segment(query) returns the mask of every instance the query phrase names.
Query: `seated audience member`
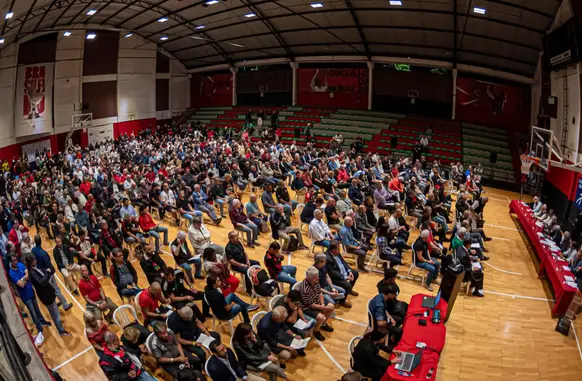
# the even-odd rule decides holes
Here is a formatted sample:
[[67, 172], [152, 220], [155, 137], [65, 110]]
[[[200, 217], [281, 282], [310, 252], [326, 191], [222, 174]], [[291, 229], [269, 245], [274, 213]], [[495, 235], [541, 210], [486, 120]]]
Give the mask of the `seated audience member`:
[[[287, 312], [287, 316], [284, 322], [286, 327], [286, 331], [288, 331], [292, 334], [297, 335], [302, 338], [309, 337], [312, 335], [312, 328], [316, 320], [304, 314], [303, 311], [299, 306], [301, 301], [301, 293], [297, 290], [290, 290], [287, 295], [277, 301], [274, 307], [284, 307]], [[294, 326], [298, 320], [303, 320], [304, 323], [310, 323], [309, 327], [305, 329], [299, 329]]]
[[208, 203], [208, 197], [205, 192], [201, 188], [199, 184], [194, 185], [194, 190], [192, 194], [192, 199], [196, 210], [207, 214], [210, 219], [218, 226], [222, 220], [222, 217], [217, 217], [214, 211], [214, 207]]
[[351, 180], [351, 184], [348, 190], [348, 196], [351, 201], [358, 206], [363, 204], [365, 199], [365, 195], [364, 194], [360, 189], [358, 185], [358, 180], [354, 178], [354, 179]]
[[332, 281], [337, 285], [346, 291], [349, 295], [358, 296], [358, 293], [353, 290], [353, 288], [358, 280], [359, 274], [357, 270], [351, 269], [341, 254], [338, 243], [332, 243], [326, 253], [326, 265], [327, 271]]
[[145, 236], [141, 231], [136, 219], [127, 214], [126, 214], [122, 221], [122, 230], [124, 238], [125, 243], [130, 244], [134, 243], [139, 242], [144, 245], [145, 241]]
[[[146, 342], [151, 333], [147, 328], [141, 325], [138, 321], [134, 321], [128, 325], [123, 329], [122, 337], [121, 338], [124, 348], [129, 353], [139, 358], [145, 355], [151, 355], [146, 346]], [[156, 361], [156, 368], [157, 366], [157, 359]]]
[[324, 341], [325, 337], [321, 334], [320, 329], [327, 332], [332, 332], [335, 330], [330, 326], [327, 323], [333, 314], [334, 310], [334, 303], [325, 303], [319, 280], [319, 270], [313, 266], [306, 269], [306, 278], [299, 285], [297, 289], [301, 294], [301, 301], [300, 305], [305, 315], [309, 316], [317, 321], [313, 331], [313, 336], [320, 341]]
[[159, 283], [155, 282], [146, 289], [141, 292], [138, 298], [138, 303], [142, 312], [144, 320], [144, 323], [147, 327], [157, 321], [165, 321], [171, 310], [166, 307], [161, 307], [160, 303], [167, 305], [171, 302], [163, 296], [161, 287]]
[[210, 274], [207, 278], [207, 284], [205, 288], [205, 297], [213, 313], [217, 319], [224, 320], [230, 320], [240, 313], [242, 314], [243, 321], [249, 324], [250, 320], [248, 313], [250, 311], [254, 311], [260, 307], [257, 305], [250, 305], [246, 303], [233, 293], [229, 294], [225, 297], [221, 291], [222, 284], [220, 278]]
[[544, 221], [548, 218], [548, 214], [547, 205], [545, 204], [543, 204], [535, 214], [534, 212], [534, 217], [538, 220], [543, 222]]
[[139, 225], [143, 232], [150, 235], [154, 237], [155, 243], [156, 251], [160, 251], [160, 236], [159, 232], [163, 234], [163, 245], [165, 246], [169, 245], [168, 236], [168, 228], [161, 226], [159, 223], [157, 224], [154, 222], [150, 214], [148, 213], [147, 208], [140, 208], [139, 217]]
[[465, 238], [462, 246], [458, 247], [455, 254], [458, 261], [464, 266], [465, 270], [464, 282], [470, 282], [470, 287], [473, 291], [473, 296], [484, 297], [483, 293], [484, 275], [482, 267], [478, 260], [475, 250], [471, 249], [472, 240], [469, 238]]
[[180, 190], [178, 193], [178, 197], [176, 201], [176, 207], [181, 217], [187, 219], [185, 220], [191, 221], [194, 216], [202, 218], [203, 215], [201, 211], [195, 210], [194, 209], [191, 203], [191, 201], [186, 198], [184, 190]]
[[142, 291], [137, 285], [138, 281], [138, 277], [134, 268], [130, 262], [124, 259], [123, 253], [120, 248], [115, 248], [112, 253], [113, 260], [110, 269], [110, 276], [117, 289], [118, 294], [122, 297], [133, 297]]
[[99, 365], [108, 379], [110, 380], [143, 381], [156, 381], [156, 378], [149, 375], [146, 371], [135, 364], [128, 354], [120, 344], [118, 337], [113, 332], [107, 332], [104, 336], [105, 346], [99, 360]]
[[[379, 327], [365, 334], [363, 338], [358, 343], [354, 349], [353, 356], [353, 369], [361, 373], [362, 376], [367, 377], [373, 381], [380, 381], [386, 373], [389, 366], [393, 364], [397, 364], [401, 362], [400, 356], [401, 352], [392, 349], [391, 347], [384, 345], [388, 332], [386, 329]], [[389, 360], [379, 354], [380, 349], [390, 355], [393, 353], [397, 356], [393, 360]]]
[[295, 200], [291, 200], [290, 196], [284, 182], [280, 180], [277, 183], [277, 187], [275, 192], [277, 197], [277, 201], [284, 207], [285, 213], [287, 215], [291, 215], [299, 203]]
[[242, 203], [238, 199], [234, 199], [229, 214], [229, 216], [235, 230], [240, 231], [246, 233], [247, 239], [247, 243], [248, 247], [253, 248], [256, 246], [260, 246], [257, 241], [259, 233], [259, 229], [257, 225], [248, 219], [246, 214], [244, 212]]
[[97, 319], [93, 313], [87, 310], [85, 311], [83, 316], [85, 325], [85, 334], [88, 340], [93, 347], [97, 353], [98, 357], [102, 355], [105, 345], [105, 335], [109, 330], [107, 324], [100, 319]]
[[[192, 284], [194, 278], [199, 279], [204, 279], [201, 272], [202, 267], [200, 257], [193, 257], [186, 241], [186, 233], [179, 231], [175, 240], [170, 243], [172, 255], [173, 255], [177, 265], [183, 268], [187, 277], [188, 282]], [[195, 274], [193, 278], [192, 274], [192, 269], [191, 267], [192, 263], [195, 267]]]
[[87, 266], [83, 265], [81, 267], [81, 278], [79, 282], [79, 286], [80, 292], [86, 302], [86, 309], [91, 312], [94, 317], [98, 320], [103, 320], [103, 313], [107, 322], [111, 324], [112, 322], [113, 313], [118, 306], [106, 295], [98, 279], [94, 275], [90, 275]]
[[328, 249], [334, 239], [330, 229], [323, 219], [324, 212], [317, 208], [314, 212], [314, 216], [313, 220], [309, 224], [309, 235], [315, 245], [323, 246]]
[[247, 373], [244, 367], [240, 364], [232, 350], [221, 343], [214, 340], [210, 345], [210, 350], [213, 354], [210, 358], [206, 366], [209, 375], [213, 380], [230, 381], [236, 381], [240, 380], [249, 381], [265, 381], [264, 379], [251, 373]]
[[339, 198], [337, 202], [336, 203], [336, 208], [340, 216], [345, 216], [345, 213], [353, 208], [351, 200], [347, 198], [347, 195], [345, 190], [340, 190], [339, 193]]
[[[204, 293], [193, 288], [186, 288], [185, 284], [186, 284], [184, 273], [181, 269], [175, 269], [171, 267], [167, 267], [164, 271], [164, 277], [161, 284], [163, 294], [169, 301], [173, 308], [179, 309], [187, 305], [191, 305], [197, 318], [203, 322], [205, 321], [205, 317], [210, 317], [209, 308], [204, 299]], [[204, 313], [202, 314], [196, 305], [194, 305], [193, 301], [202, 301], [202, 304]]]
[[423, 230], [413, 245], [413, 254], [415, 257], [416, 266], [427, 271], [424, 287], [428, 290], [432, 292], [433, 290], [431, 283], [441, 284], [437, 281], [440, 265], [439, 261], [431, 257], [428, 250], [427, 240], [430, 234], [428, 230]]
[[[397, 327], [400, 327], [403, 323], [407, 313], [408, 307], [408, 303], [401, 301], [397, 300], [397, 297], [396, 298], [385, 301], [386, 310], [395, 321]], [[377, 287], [379, 294], [381, 288], [383, 284], [391, 284], [397, 286], [397, 295], [399, 294], [399, 289], [396, 283], [396, 278], [398, 274], [398, 271], [392, 268], [388, 268], [384, 270], [384, 278], [377, 283]]]
[[310, 224], [314, 218], [314, 214], [315, 210], [321, 210], [321, 206], [323, 205], [323, 199], [321, 198], [317, 198], [306, 203], [300, 215], [300, 221], [305, 224]]
[[73, 254], [69, 247], [63, 243], [62, 236], [58, 235], [55, 238], [55, 246], [53, 250], [53, 256], [58, 269], [63, 277], [68, 288], [75, 296], [79, 296], [77, 281], [74, 279], [80, 277], [80, 267], [74, 260]]
[[153, 248], [150, 244], [147, 244], [141, 249], [136, 248], [136, 256], [140, 263], [140, 266], [145, 274], [149, 284], [156, 282], [161, 283], [164, 276], [164, 270], [166, 269], [167, 265], [158, 253]]
[[337, 210], [336, 203], [335, 199], [331, 198], [328, 201], [324, 210], [327, 221], [328, 226], [334, 231], [339, 232], [342, 228], [340, 220], [341, 216]]
[[385, 223], [385, 219], [382, 217], [378, 223], [376, 232], [377, 234], [376, 240], [377, 248], [379, 254], [379, 258], [385, 261], [389, 261], [391, 267], [403, 264], [402, 263], [402, 253], [401, 249], [395, 246], [396, 239], [389, 240], [392, 236], [390, 230], [389, 225]]
[[245, 288], [248, 293], [252, 286], [251, 282], [247, 275], [247, 272], [250, 266], [261, 265], [258, 261], [250, 259], [246, 253], [242, 242], [240, 242], [239, 237], [236, 231], [231, 231], [228, 235], [229, 241], [225, 249], [226, 258], [228, 261], [232, 270], [236, 272], [244, 274], [245, 278]]
[[533, 213], [537, 213], [542, 206], [542, 204], [538, 196], [534, 196], [532, 202], [527, 205], [532, 209]]
[[293, 286], [297, 281], [295, 278], [297, 270], [296, 266], [288, 265], [281, 265], [285, 257], [280, 252], [281, 246], [276, 242], [272, 242], [267, 251], [264, 258], [264, 263], [269, 273], [269, 276], [279, 282], [287, 283]]
[[265, 185], [264, 190], [261, 196], [261, 200], [263, 205], [263, 210], [269, 215], [275, 212], [275, 207], [276, 203], [273, 197], [273, 188], [272, 184], [269, 183]]
[[397, 343], [402, 335], [402, 329], [397, 327], [397, 324], [395, 320], [386, 310], [386, 301], [395, 299], [399, 290], [395, 284], [385, 284], [381, 285], [379, 294], [372, 298], [369, 304], [369, 312], [371, 315], [373, 321], [369, 322], [369, 326], [375, 329], [380, 328], [386, 328], [390, 334], [390, 341], [393, 343]]
[[262, 213], [257, 202], [257, 198], [256, 194], [252, 193], [249, 197], [249, 201], [245, 205], [246, 214], [251, 221], [259, 228], [263, 223], [267, 221], [268, 215]]
[[289, 226], [287, 218], [283, 212], [283, 206], [280, 204], [276, 204], [274, 213], [270, 215], [270, 221], [272, 233], [272, 237], [276, 240], [281, 239], [283, 240], [283, 252], [288, 253], [287, 249], [289, 245], [291, 239], [289, 235], [290, 234], [294, 235], [298, 242], [298, 250], [302, 250], [307, 248], [304, 244], [302, 235], [300, 229], [295, 227]]
[[320, 253], [314, 256], [314, 267], [319, 271], [319, 281], [325, 304], [337, 304], [350, 309], [352, 305], [347, 300], [346, 290], [336, 285], [334, 285], [328, 273], [327, 266], [327, 258], [324, 253]]
[[239, 279], [230, 272], [229, 263], [225, 257], [218, 257], [213, 248], [206, 248], [203, 255], [204, 263], [204, 269], [206, 273], [214, 275], [220, 279], [222, 284], [222, 291], [225, 296], [236, 291], [240, 282]]
[[110, 229], [107, 221], [102, 219], [99, 224], [101, 232], [99, 238], [99, 247], [104, 253], [106, 257], [110, 256], [115, 248], [121, 249], [123, 241], [118, 232], [114, 229]]
[[260, 369], [259, 367], [268, 362], [272, 362], [268, 365], [260, 370], [267, 373], [270, 381], [275, 381], [279, 378], [286, 380], [288, 379], [284, 371], [286, 367], [284, 364], [279, 364], [278, 358], [269, 349], [265, 342], [256, 336], [252, 328], [249, 324], [241, 323], [236, 327], [232, 341], [237, 356], [240, 363], [244, 364], [247, 368]]
[[192, 219], [192, 223], [188, 229], [188, 239], [193, 248], [196, 255], [203, 255], [205, 249], [209, 247], [213, 248], [216, 252], [218, 256], [222, 257], [224, 254], [224, 247], [212, 242], [211, 237], [211, 233], [204, 224], [201, 217], [196, 216]]
[[290, 345], [295, 337], [300, 338], [300, 335], [295, 336], [287, 327], [286, 320], [288, 315], [285, 307], [277, 306], [270, 312], [269, 312], [262, 317], [257, 326], [258, 335], [262, 340], [266, 342], [271, 352], [275, 353], [282, 361], [286, 361], [292, 357], [297, 355], [301, 356], [305, 356], [305, 353], [303, 349], [293, 349]]
[[[153, 326], [154, 336], [151, 342], [152, 353], [157, 359], [161, 367], [171, 375], [176, 380], [180, 380], [184, 379], [205, 381], [206, 379], [201, 373], [203, 365], [198, 357], [189, 352], [185, 351], [180, 343], [174, 334], [169, 332], [165, 323], [161, 321], [156, 321]], [[194, 376], [193, 378], [186, 378], [185, 373]]]
[[185, 306], [173, 312], [168, 318], [167, 323], [167, 327], [174, 333], [177, 340], [185, 351], [193, 354], [198, 357], [203, 364], [206, 362], [206, 354], [202, 347], [202, 344], [197, 343], [198, 338], [203, 334], [209, 337], [213, 338], [219, 342], [221, 338], [219, 334], [215, 332], [210, 332], [196, 316], [191, 307]]
[[344, 221], [344, 225], [341, 229], [339, 234], [342, 242], [345, 247], [347, 252], [351, 254], [355, 254], [357, 257], [357, 262], [358, 270], [362, 272], [367, 273], [368, 271], [365, 267], [365, 261], [367, 253], [371, 248], [355, 239], [353, 233], [351, 229], [354, 223], [352, 217], [346, 217]]

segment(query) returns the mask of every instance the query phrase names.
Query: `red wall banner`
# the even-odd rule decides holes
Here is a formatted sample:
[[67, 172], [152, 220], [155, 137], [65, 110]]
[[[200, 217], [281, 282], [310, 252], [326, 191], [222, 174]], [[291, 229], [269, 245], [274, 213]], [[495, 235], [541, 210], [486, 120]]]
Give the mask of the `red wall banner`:
[[334, 68], [326, 69], [304, 68], [298, 68], [298, 85], [297, 104], [302, 105], [345, 108], [367, 109], [368, 103], [368, 69], [362, 68]]
[[529, 92], [526, 88], [501, 84], [473, 78], [457, 77], [456, 106], [456, 119], [460, 121], [470, 123], [521, 131], [529, 131], [531, 98]]
[[233, 88], [232, 83], [232, 73], [221, 73], [223, 74], [203, 75], [196, 75], [191, 78], [191, 106], [196, 108], [200, 107], [223, 106], [232, 106], [232, 92]]

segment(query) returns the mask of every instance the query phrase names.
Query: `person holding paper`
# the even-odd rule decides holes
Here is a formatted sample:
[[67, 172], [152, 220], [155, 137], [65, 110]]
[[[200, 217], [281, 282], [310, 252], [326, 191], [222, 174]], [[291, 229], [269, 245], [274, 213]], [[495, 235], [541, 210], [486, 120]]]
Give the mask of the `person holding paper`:
[[340, 253], [339, 244], [334, 242], [325, 253], [326, 257], [326, 267], [329, 275], [334, 284], [339, 286], [349, 294], [353, 296], [358, 296], [359, 294], [355, 291], [353, 289], [359, 277], [359, 272], [356, 270], [351, 268]]
[[158, 282], [153, 282], [148, 289], [142, 291], [138, 298], [138, 302], [140, 306], [144, 319], [144, 324], [147, 326], [156, 321], [165, 321], [168, 315], [170, 309], [166, 307], [160, 308], [160, 301], [164, 304], [170, 304], [170, 301], [163, 296], [161, 286]]
[[203, 279], [201, 272], [201, 262], [200, 257], [193, 257], [186, 241], [186, 233], [182, 231], [179, 231], [175, 240], [171, 242], [170, 246], [172, 255], [173, 255], [177, 265], [184, 269], [189, 283], [192, 284], [193, 281], [191, 264], [194, 264], [195, 270], [195, 279]]
[[262, 340], [266, 342], [272, 352], [278, 355], [279, 358], [285, 361], [294, 356], [304, 356], [306, 355], [303, 348], [297, 349], [290, 347], [294, 339], [302, 339], [301, 336], [293, 334], [285, 322], [288, 316], [285, 307], [279, 306], [274, 308], [272, 312], [267, 313], [259, 322], [257, 326], [258, 335]]
[[309, 337], [312, 335], [312, 328], [316, 320], [308, 316], [304, 315], [303, 311], [298, 307], [301, 300], [301, 293], [297, 290], [290, 290], [288, 294], [284, 298], [280, 298], [275, 305], [275, 307], [283, 306], [287, 312], [287, 317], [285, 322], [289, 331], [293, 334], [297, 335], [302, 338]]
[[221, 336], [216, 332], [210, 332], [203, 324], [200, 320], [195, 317], [191, 307], [185, 306], [175, 311], [168, 317], [167, 324], [169, 329], [174, 332], [176, 338], [184, 350], [198, 357], [203, 364], [206, 362], [206, 353], [203, 349], [204, 343], [208, 347], [207, 342], [213, 339], [220, 342]]
[[[204, 293], [196, 290], [189, 285], [187, 289], [185, 285], [186, 284], [184, 273], [182, 269], [175, 269], [171, 267], [167, 267], [164, 271], [164, 277], [161, 283], [162, 291], [165, 297], [168, 298], [173, 308], [179, 309], [187, 305], [191, 305], [195, 313], [197, 318], [204, 322], [206, 317], [212, 317], [209, 306], [204, 300]], [[201, 313], [198, 307], [193, 302], [201, 299], [203, 308], [203, 313]]]
[[333, 328], [327, 324], [328, 320], [332, 317], [334, 310], [334, 303], [325, 303], [319, 280], [319, 270], [315, 267], [311, 266], [306, 271], [306, 277], [299, 285], [298, 290], [301, 294], [301, 301], [300, 305], [305, 315], [312, 317], [317, 321], [313, 332], [313, 336], [320, 341], [324, 341], [326, 339], [320, 331], [333, 332]]
[[237, 359], [233, 351], [220, 342], [214, 341], [210, 345], [210, 349], [213, 355], [209, 360], [206, 367], [208, 374], [213, 380], [222, 381], [237, 381], [241, 380], [246, 381], [265, 381], [263, 378], [247, 372]]
[[319, 273], [319, 281], [325, 304], [335, 304], [337, 303], [346, 308], [350, 308], [353, 306], [347, 300], [347, 295], [345, 290], [338, 286], [334, 285], [328, 273], [326, 265], [326, 254], [320, 253], [315, 256], [314, 267], [318, 269]]
[[483, 292], [484, 274], [481, 266], [474, 266], [479, 263], [477, 255], [474, 249], [471, 249], [472, 241], [469, 237], [464, 239], [463, 246], [458, 247], [455, 253], [456, 259], [464, 266], [465, 270], [464, 282], [470, 282], [470, 286], [473, 291], [473, 296], [482, 297], [484, 296]]
[[288, 379], [283, 369], [287, 369], [285, 365], [279, 363], [277, 356], [271, 352], [265, 342], [258, 338], [254, 333], [250, 324], [242, 323], [236, 327], [232, 340], [236, 354], [240, 362], [248, 366], [258, 369], [267, 373], [270, 381], [275, 381], [279, 378], [286, 380]]

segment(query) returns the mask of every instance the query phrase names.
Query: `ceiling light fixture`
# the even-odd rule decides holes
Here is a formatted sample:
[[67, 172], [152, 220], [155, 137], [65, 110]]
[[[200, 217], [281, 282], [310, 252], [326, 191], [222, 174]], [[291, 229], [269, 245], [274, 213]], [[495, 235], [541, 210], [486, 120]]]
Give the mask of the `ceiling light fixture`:
[[87, 13], [87, 16], [91, 16], [97, 13], [97, 11], [93, 9], [91, 11], [90, 9]]
[[12, 11], [8, 12], [5, 16], [5, 19], [11, 19], [13, 17], [14, 13]]
[[402, 1], [400, 0], [391, 0], [389, 1], [390, 5], [396, 6], [400, 6], [402, 5]]
[[256, 14], [251, 12], [252, 13], [249, 13], [245, 14], [245, 17], [248, 18], [256, 17]]
[[205, 25], [198, 25], [200, 26], [196, 26], [195, 29], [200, 30], [200, 29], [204, 29], [205, 27]]
[[242, 48], [245, 46], [235, 43], [228, 43], [228, 44], [236, 47]]
[[484, 8], [478, 7], [474, 7], [473, 10], [474, 13], [484, 15], [486, 14], [486, 9]]
[[168, 37], [167, 36], [163, 36], [159, 39], [162, 41], [164, 41], [168, 40]]
[[323, 4], [321, 3], [312, 3], [309, 5], [313, 8], [322, 8], [323, 6]]
[[62, 34], [66, 37], [67, 37], [71, 35], [71, 32], [70, 31], [66, 31]]
[[133, 33], [129, 32], [131, 33], [127, 33], [124, 37], [124, 38], [128, 38], [134, 35], [133, 34]]
[[96, 38], [96, 34], [94, 33], [89, 33], [86, 35], [86, 39], [88, 40], [92, 40]]
[[191, 36], [191, 38], [201, 40], [205, 40], [205, 38], [198, 36]]
[[209, 5], [213, 5], [219, 3], [219, 1], [217, 0], [209, 0], [208, 2], [207, 0], [205, 4]]
[[163, 23], [169, 20], [168, 19], [167, 17], [163, 17], [159, 19], [158, 18], [158, 22]]
[[3, 44], [5, 40], [3, 39], [5, 38], [0, 37], [0, 44]]

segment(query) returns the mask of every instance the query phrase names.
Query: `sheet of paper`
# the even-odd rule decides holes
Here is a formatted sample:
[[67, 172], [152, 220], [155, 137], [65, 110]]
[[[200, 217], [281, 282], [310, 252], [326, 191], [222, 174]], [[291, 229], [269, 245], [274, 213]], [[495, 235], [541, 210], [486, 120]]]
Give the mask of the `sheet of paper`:
[[576, 280], [572, 277], [568, 275], [564, 275], [566, 276], [564, 277], [567, 282], [572, 282], [574, 283], [575, 281]]
[[479, 249], [481, 248], [479, 243], [472, 243], [471, 246], [472, 249]]
[[293, 349], [301, 349], [305, 348], [310, 340], [310, 338], [302, 339], [297, 339], [295, 337], [290, 345]]
[[310, 322], [306, 322], [301, 319], [298, 319], [296, 323], [295, 323], [293, 327], [299, 330], [305, 330], [309, 329], [312, 325], [312, 323]]
[[203, 333], [202, 332], [196, 341], [196, 342], [200, 344], [206, 348], [209, 348], [210, 343], [214, 341], [215, 339], [212, 337], [208, 336]]
[[569, 266], [562, 266], [564, 270], [569, 272], [570, 271], [571, 271]]
[[577, 288], [577, 284], [573, 282], [566, 282], [567, 285], [573, 288]]
[[539, 227], [543, 227], [543, 223], [539, 221], [534, 224]]
[[259, 370], [263, 370], [273, 362], [270, 361], [268, 361], [262, 364], [257, 367]]

